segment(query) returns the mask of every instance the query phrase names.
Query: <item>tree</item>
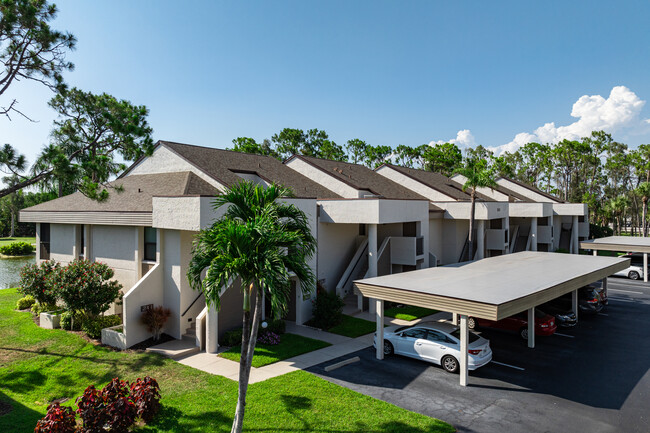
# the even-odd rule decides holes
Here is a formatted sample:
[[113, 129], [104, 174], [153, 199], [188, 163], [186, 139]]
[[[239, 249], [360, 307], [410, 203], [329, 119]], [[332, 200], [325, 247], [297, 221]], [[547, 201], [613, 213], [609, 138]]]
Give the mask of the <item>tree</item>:
[[249, 153], [263, 155], [267, 156], [271, 156], [275, 158], [279, 158], [279, 155], [273, 147], [271, 143], [268, 139], [264, 139], [262, 143], [257, 143], [253, 138], [245, 137], [239, 137], [232, 140], [234, 146], [231, 150], [244, 153]]
[[496, 188], [496, 182], [494, 178], [494, 173], [493, 169], [489, 167], [486, 159], [468, 158], [465, 163], [464, 167], [459, 169], [458, 173], [464, 176], [467, 179], [463, 185], [463, 191], [470, 189], [471, 204], [470, 213], [469, 232], [468, 237], [470, 260], [472, 259], [471, 255], [473, 251], [473, 232], [475, 217], [475, 206], [476, 192], [477, 188], [485, 187]]
[[[55, 5], [50, 5], [44, 0], [1, 0], [0, 5], [0, 61], [4, 69], [0, 73], [0, 98], [13, 83], [22, 80], [29, 80], [38, 82], [52, 89], [58, 91], [64, 88], [62, 73], [75, 67], [72, 63], [65, 60], [66, 52], [75, 49], [76, 39], [72, 34], [55, 30], [50, 27], [50, 22], [56, 17], [57, 9]], [[24, 115], [16, 107], [17, 102], [15, 99], [4, 106], [0, 106], [0, 115], [9, 116], [12, 111]]]
[[125, 169], [125, 164], [116, 162], [115, 153], [119, 154], [125, 161], [133, 161], [145, 155], [149, 155], [153, 152], [152, 129], [147, 122], [148, 109], [144, 106], [136, 106], [125, 100], [119, 100], [112, 96], [104, 93], [99, 95], [73, 88], [55, 96], [49, 104], [59, 115], [59, 119], [54, 122], [55, 129], [52, 133], [53, 142], [42, 151], [29, 174], [23, 175], [24, 165], [24, 158], [7, 144], [0, 153], [0, 164], [5, 171], [18, 176], [21, 180], [12, 186], [0, 190], [1, 197], [54, 176], [71, 183], [78, 190], [90, 198], [101, 201], [108, 197], [107, 182], [111, 176], [119, 173]]
[[449, 177], [453, 175], [462, 164], [462, 152], [454, 143], [445, 143], [443, 144], [436, 144], [427, 146], [424, 150], [423, 155], [424, 164], [423, 165], [425, 170], [441, 173]]
[[637, 194], [642, 197], [642, 234], [644, 238], [648, 236], [647, 224], [647, 220], [648, 200], [650, 196], [650, 182], [642, 182], [636, 189]]
[[[243, 326], [239, 378], [238, 402], [231, 432], [241, 432], [242, 428], [251, 366], [261, 314], [262, 292], [270, 299], [273, 312], [277, 315], [286, 310], [290, 293], [290, 273], [294, 273], [300, 282], [301, 289], [307, 294], [314, 288], [314, 275], [307, 262], [315, 252], [315, 240], [310, 231], [306, 215], [292, 204], [282, 203], [281, 198], [293, 196], [290, 189], [274, 184], [265, 189], [261, 186], [242, 181], [227, 189], [214, 200], [214, 208], [228, 207], [223, 216], [208, 228], [199, 232], [195, 240], [187, 275], [192, 288], [203, 292], [208, 305], [219, 309], [221, 292], [236, 278], [240, 278], [243, 295]], [[250, 301], [254, 295], [255, 303]]]
[[351, 162], [355, 164], [362, 163], [365, 157], [366, 153], [366, 149], [368, 146], [366, 142], [358, 138], [354, 138], [347, 141], [346, 145], [346, 149], [348, 153], [348, 157]]
[[385, 163], [389, 161], [393, 153], [391, 146], [384, 145], [374, 146], [369, 145], [365, 147], [364, 163], [369, 169], [374, 169]]

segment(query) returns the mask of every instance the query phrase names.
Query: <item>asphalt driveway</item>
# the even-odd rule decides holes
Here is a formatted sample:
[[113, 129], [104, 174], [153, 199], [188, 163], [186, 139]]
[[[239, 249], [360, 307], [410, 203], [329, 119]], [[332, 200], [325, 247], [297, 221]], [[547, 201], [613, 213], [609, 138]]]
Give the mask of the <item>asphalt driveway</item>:
[[[469, 387], [459, 387], [458, 376], [446, 373], [440, 367], [403, 357], [393, 356], [381, 361], [375, 359], [374, 349], [368, 348], [333, 361], [317, 365], [308, 370], [330, 381], [405, 408], [447, 421], [463, 432], [650, 432], [650, 285], [618, 278], [609, 278], [609, 306], [597, 317], [581, 317], [577, 328], [558, 331], [560, 335], [536, 338], [536, 349], [528, 349], [525, 342], [515, 335], [492, 330], [482, 330], [483, 335], [490, 340], [496, 362], [470, 373]], [[357, 355], [362, 360], [326, 373], [323, 367]]]

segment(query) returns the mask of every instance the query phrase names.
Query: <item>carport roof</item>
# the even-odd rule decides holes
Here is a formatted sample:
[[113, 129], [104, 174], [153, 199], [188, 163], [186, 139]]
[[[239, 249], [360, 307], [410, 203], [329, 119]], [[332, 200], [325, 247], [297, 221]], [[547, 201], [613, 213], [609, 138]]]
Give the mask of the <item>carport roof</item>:
[[371, 298], [430, 308], [493, 320], [499, 320], [543, 303], [629, 267], [629, 259], [527, 251], [489, 258], [477, 261], [382, 276], [355, 281], [355, 286], [362, 295]]
[[584, 249], [612, 251], [629, 252], [650, 253], [650, 238], [623, 236], [611, 236], [609, 237], [601, 238], [590, 240], [580, 242], [580, 247]]

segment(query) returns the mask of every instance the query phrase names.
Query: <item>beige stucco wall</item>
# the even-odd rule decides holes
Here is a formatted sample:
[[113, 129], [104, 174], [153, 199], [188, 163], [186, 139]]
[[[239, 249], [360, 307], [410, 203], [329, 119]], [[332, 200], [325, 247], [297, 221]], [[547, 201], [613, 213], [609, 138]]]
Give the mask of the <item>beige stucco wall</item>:
[[223, 185], [197, 168], [163, 145], [156, 148], [153, 154], [149, 157], [144, 159], [131, 169], [128, 175], [152, 174], [159, 173], [168, 173], [190, 171], [194, 173], [210, 184], [222, 190]]
[[74, 258], [75, 236], [76, 225], [70, 224], [50, 224], [50, 259], [66, 264], [75, 259]]
[[407, 176], [391, 167], [387, 166], [383, 166], [376, 170], [377, 173], [431, 200], [436, 201], [447, 201], [454, 200], [453, 198], [418, 181], [408, 176]]
[[105, 263], [113, 269], [115, 273], [115, 277], [124, 287], [124, 291], [130, 289], [137, 281], [136, 267], [134, 262], [136, 245], [137, 240], [135, 227], [119, 226], [92, 226], [91, 233], [90, 247], [91, 253], [90, 259]]
[[342, 224], [320, 223], [318, 227], [318, 280], [323, 282], [326, 289], [331, 292], [335, 290], [338, 282], [353, 256], [356, 250], [359, 227], [357, 224]]
[[360, 196], [360, 192], [356, 189], [319, 169], [299, 158], [294, 158], [284, 164], [300, 173], [339, 195], [346, 198], [357, 198]]

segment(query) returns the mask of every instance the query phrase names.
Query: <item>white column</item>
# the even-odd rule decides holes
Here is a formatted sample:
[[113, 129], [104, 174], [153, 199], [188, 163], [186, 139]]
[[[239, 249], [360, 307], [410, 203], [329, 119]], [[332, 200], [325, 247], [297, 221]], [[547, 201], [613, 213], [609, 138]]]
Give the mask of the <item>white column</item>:
[[534, 348], [535, 346], [535, 307], [528, 309], [528, 347], [530, 348]]
[[[212, 353], [216, 354], [218, 351], [218, 313], [214, 306], [210, 306], [208, 310], [206, 317], [206, 341], [205, 345], [206, 353]], [[201, 332], [197, 328], [196, 333]]]
[[593, 256], [597, 256], [597, 250], [593, 250]]
[[384, 343], [384, 301], [377, 299], [376, 302], [376, 355], [377, 359], [382, 360], [384, 359], [384, 353], [383, 349]]
[[476, 221], [477, 229], [476, 239], [477, 251], [476, 258], [479, 260], [485, 258], [485, 221], [483, 220]]
[[647, 253], [643, 253], [643, 268], [644, 278], [644, 282], [648, 282], [648, 255]]
[[572, 236], [573, 254], [578, 254], [579, 252], [579, 220], [578, 216], [573, 216], [572, 231]]
[[[376, 277], [378, 274], [378, 260], [377, 253], [378, 255], [377, 236], [377, 224], [368, 224], [367, 228], [368, 230], [368, 277]], [[376, 303], [370, 298], [369, 307], [369, 314], [375, 314]]]
[[576, 317], [576, 321], [578, 318], [579, 303], [578, 296], [578, 289], [577, 289], [572, 292], [572, 310]]
[[430, 237], [429, 230], [429, 223], [430, 225], [429, 219], [420, 221], [420, 235], [423, 239], [423, 251], [424, 257], [423, 268], [425, 269], [430, 267], [429, 258], [430, 249], [429, 244]]
[[35, 237], [36, 245], [36, 253], [35, 258], [36, 264], [38, 264], [40, 260], [40, 250], [41, 252], [40, 235], [41, 225], [40, 223], [36, 223]]
[[143, 242], [143, 237], [144, 227], [135, 227], [135, 255], [134, 259], [135, 263], [135, 273], [138, 281], [142, 278], [142, 263], [144, 251], [143, 250], [144, 247]]
[[454, 325], [458, 325], [458, 314], [456, 313], [452, 313], [452, 324]]
[[531, 220], [530, 232], [531, 240], [531, 251], [537, 251], [538, 249], [538, 239], [537, 230], [538, 224], [537, 217], [532, 217]]
[[461, 339], [460, 346], [460, 386], [466, 386], [468, 381], [468, 345], [469, 335], [467, 322], [468, 316], [466, 315], [460, 315], [460, 335]]

